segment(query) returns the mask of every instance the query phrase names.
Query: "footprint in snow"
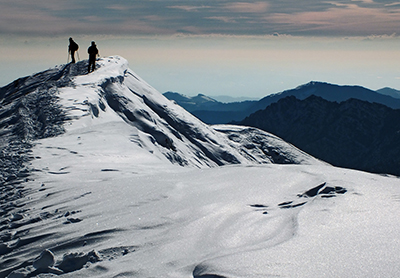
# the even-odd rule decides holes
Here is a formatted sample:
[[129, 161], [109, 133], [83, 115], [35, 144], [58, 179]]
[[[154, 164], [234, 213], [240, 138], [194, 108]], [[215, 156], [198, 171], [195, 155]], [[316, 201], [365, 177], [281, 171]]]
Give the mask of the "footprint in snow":
[[47, 173], [57, 175], [69, 174], [71, 172], [63, 171], [50, 171]]
[[66, 220], [63, 224], [67, 224], [78, 223], [82, 221], [82, 219], [78, 218], [67, 218], [67, 222]]

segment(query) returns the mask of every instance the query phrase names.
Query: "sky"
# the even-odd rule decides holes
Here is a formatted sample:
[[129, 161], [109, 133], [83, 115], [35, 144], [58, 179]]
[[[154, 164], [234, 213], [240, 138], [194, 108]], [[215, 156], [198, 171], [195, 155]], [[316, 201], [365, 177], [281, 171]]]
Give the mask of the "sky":
[[20, 77], [68, 62], [68, 39], [71, 35], [80, 46], [79, 59], [87, 59], [86, 50], [92, 40], [96, 40], [101, 56], [120, 55], [128, 60], [132, 69], [160, 92], [173, 91], [188, 95], [196, 94], [242, 96], [257, 98], [292, 88], [310, 81], [321, 81], [345, 85], [360, 85], [372, 89], [387, 87], [400, 89], [400, 70], [398, 66], [400, 39], [397, 33], [400, 26], [400, 2], [380, 0], [300, 1], [296, 0], [256, 1], [191, 1], [169, 0], [126, 1], [82, 0], [78, 1], [40, 0], [31, 1], [11, 0], [0, 0], [0, 87]]

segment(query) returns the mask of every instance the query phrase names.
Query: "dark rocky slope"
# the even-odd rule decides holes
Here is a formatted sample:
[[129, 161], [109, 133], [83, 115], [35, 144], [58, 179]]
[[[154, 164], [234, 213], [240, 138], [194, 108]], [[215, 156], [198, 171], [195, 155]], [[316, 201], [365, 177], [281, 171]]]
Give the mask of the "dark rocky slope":
[[270, 105], [265, 109], [251, 115], [241, 122], [241, 124], [256, 127], [272, 133], [293, 144], [304, 151], [320, 159], [337, 166], [373, 172], [400, 175], [400, 110], [390, 108], [383, 105], [355, 99], [351, 99], [339, 103], [328, 101], [316, 96], [311, 96], [303, 101], [291, 96]]

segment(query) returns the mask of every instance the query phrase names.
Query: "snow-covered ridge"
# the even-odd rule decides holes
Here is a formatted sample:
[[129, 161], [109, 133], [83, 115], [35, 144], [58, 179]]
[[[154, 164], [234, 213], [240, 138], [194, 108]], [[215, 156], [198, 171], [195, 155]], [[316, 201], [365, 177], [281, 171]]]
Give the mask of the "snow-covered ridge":
[[[114, 56], [98, 59], [95, 73], [86, 74], [86, 61], [57, 67], [20, 80], [3, 88], [2, 89], [4, 113], [13, 114], [17, 111], [27, 111], [20, 118], [24, 123], [22, 128], [25, 133], [24, 137], [39, 138], [60, 135], [65, 128], [67, 132], [99, 124], [122, 122], [128, 124], [135, 134], [130, 140], [160, 159], [184, 166], [206, 167], [229, 164], [296, 163], [322, 163], [270, 134], [249, 128], [235, 128], [236, 135], [229, 134], [225, 131], [217, 130], [205, 124], [179, 106], [170, 101], [143, 80], [128, 67], [128, 62], [122, 57]], [[18, 102], [25, 103], [23, 109], [14, 103]], [[48, 110], [48, 115], [44, 118], [41, 114]], [[38, 119], [42, 121], [36, 129]], [[4, 119], [8, 126], [9, 117]], [[275, 147], [278, 140], [281, 147]], [[15, 134], [21, 130], [14, 130]], [[43, 100], [48, 100], [46, 104]]]
[[[229, 138], [205, 124], [180, 107], [167, 99], [129, 69], [127, 61], [120, 57], [116, 56], [102, 59], [98, 63], [100, 67], [95, 74], [77, 77], [74, 81], [77, 90], [90, 87], [87, 93], [90, 95], [87, 103], [90, 107], [91, 114], [97, 118], [102, 118], [103, 114], [108, 116], [107, 110], [111, 110], [123, 118], [125, 122], [139, 129], [140, 144], [148, 146], [153, 153], [159, 153], [167, 157], [170, 161], [181, 165], [208, 166], [245, 163], [299, 163], [303, 162], [318, 163], [316, 160], [288, 145], [284, 151], [277, 150], [277, 154], [282, 157], [276, 160], [258, 147], [253, 146], [246, 149], [233, 147]], [[265, 133], [265, 139], [270, 138], [269, 134]], [[247, 129], [250, 133], [254, 129]], [[291, 152], [296, 152], [297, 157]], [[91, 89], [96, 86], [96, 90]], [[241, 133], [246, 133], [242, 129]]]

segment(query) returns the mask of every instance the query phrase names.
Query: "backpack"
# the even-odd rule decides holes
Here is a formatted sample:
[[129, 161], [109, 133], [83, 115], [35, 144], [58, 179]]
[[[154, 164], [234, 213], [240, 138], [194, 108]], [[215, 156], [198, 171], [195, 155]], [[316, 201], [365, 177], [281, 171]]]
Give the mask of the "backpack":
[[70, 47], [70, 51], [77, 51], [79, 47], [78, 44], [73, 41], [70, 43], [69, 49]]

